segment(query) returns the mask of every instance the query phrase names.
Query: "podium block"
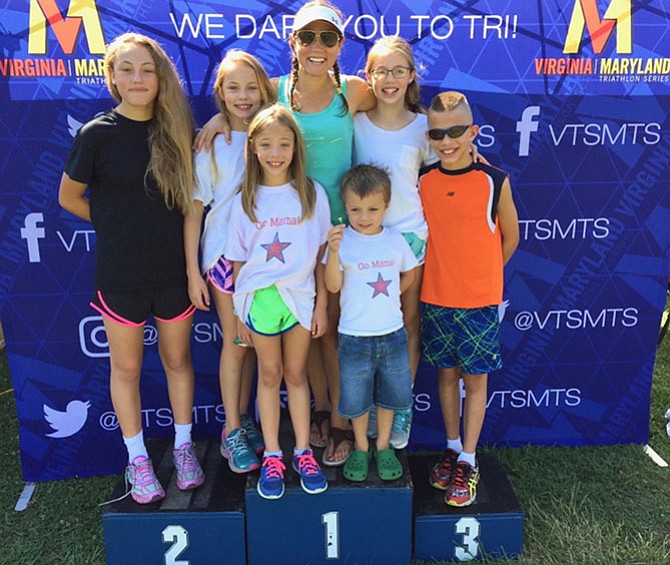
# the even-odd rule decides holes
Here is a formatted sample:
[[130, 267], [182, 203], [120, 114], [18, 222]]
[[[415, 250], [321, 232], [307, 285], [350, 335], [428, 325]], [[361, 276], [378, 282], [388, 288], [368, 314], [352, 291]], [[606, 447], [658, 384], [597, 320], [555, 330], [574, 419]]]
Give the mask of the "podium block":
[[[172, 456], [172, 442], [161, 441], [149, 443], [149, 452], [158, 477], [166, 491], [166, 499], [149, 505], [139, 505], [129, 496], [120, 501], [107, 506], [102, 518], [108, 565], [145, 565], [150, 563], [171, 564], [217, 564], [244, 565], [246, 560], [244, 517], [244, 492], [246, 477], [234, 474], [219, 453], [218, 441], [204, 441], [196, 444], [196, 452], [206, 474], [206, 481], [200, 488], [192, 491], [181, 491], [176, 487]], [[126, 482], [122, 478], [110, 498], [115, 498], [124, 494]]]
[[431, 455], [410, 455], [409, 460], [414, 486], [414, 557], [422, 561], [433, 562], [453, 561], [458, 562], [484, 558], [518, 557], [522, 552], [524, 516], [512, 487], [503, 468], [495, 455], [488, 453], [478, 454], [480, 474], [476, 500], [470, 507], [456, 508], [445, 505], [443, 491], [432, 488], [429, 483], [430, 470], [442, 454], [436, 453]]
[[[248, 477], [246, 491], [248, 565], [273, 565], [326, 564], [367, 565], [372, 564], [397, 565], [410, 563], [411, 551], [412, 481], [405, 452], [397, 452], [405, 473], [400, 480], [386, 482], [378, 478], [375, 463], [371, 461], [369, 477], [365, 483], [353, 483], [344, 479], [341, 467], [334, 468], [321, 465], [329, 481], [329, 488], [321, 494], [309, 495], [302, 490], [298, 474], [291, 469], [293, 442], [286, 416], [282, 420], [280, 440], [285, 456], [285, 492], [282, 498], [275, 500], [264, 500], [257, 492], [258, 473]], [[315, 450], [316, 460], [321, 461], [323, 449]]]

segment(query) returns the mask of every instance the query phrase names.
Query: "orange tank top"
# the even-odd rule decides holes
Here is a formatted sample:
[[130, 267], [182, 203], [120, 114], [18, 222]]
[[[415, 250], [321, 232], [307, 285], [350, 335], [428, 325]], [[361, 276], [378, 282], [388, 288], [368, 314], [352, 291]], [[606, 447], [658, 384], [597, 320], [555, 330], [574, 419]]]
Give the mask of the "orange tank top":
[[421, 295], [422, 302], [453, 308], [476, 308], [500, 304], [502, 300], [503, 276], [502, 241], [496, 211], [502, 185], [507, 175], [503, 171], [477, 162], [464, 169], [453, 171], [445, 170], [437, 163], [423, 170], [419, 182], [421, 198], [429, 230]]

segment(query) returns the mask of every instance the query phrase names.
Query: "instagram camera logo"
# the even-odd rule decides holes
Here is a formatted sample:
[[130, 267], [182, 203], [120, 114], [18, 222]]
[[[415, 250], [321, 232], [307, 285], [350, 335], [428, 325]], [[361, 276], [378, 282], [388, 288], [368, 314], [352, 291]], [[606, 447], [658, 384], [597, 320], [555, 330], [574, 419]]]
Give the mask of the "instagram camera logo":
[[88, 46], [89, 53], [93, 55], [101, 55], [105, 53], [105, 44], [100, 19], [96, 5], [95, 0], [71, 0], [66, 17], [63, 16], [55, 0], [30, 0], [29, 23], [28, 52], [34, 55], [43, 55], [47, 53], [47, 25], [49, 25], [64, 53], [69, 55], [73, 53], [80, 30], [83, 26]]
[[595, 54], [601, 54], [616, 26], [617, 33], [616, 40], [616, 53], [621, 54], [632, 54], [632, 31], [631, 0], [611, 0], [602, 20], [598, 12], [597, 0], [573, 0], [575, 2], [566, 37], [563, 52], [567, 54], [575, 54], [579, 52], [585, 29], [590, 37], [593, 50]]
[[80, 347], [83, 354], [91, 358], [100, 358], [109, 357], [109, 345], [106, 333], [101, 316], [89, 316], [81, 320], [79, 326], [79, 333]]
[[41, 260], [39, 244], [39, 240], [45, 238], [45, 231], [44, 227], [37, 225], [43, 223], [44, 219], [42, 212], [34, 212], [26, 215], [24, 221], [24, 227], [21, 228], [20, 233], [22, 239], [26, 240], [28, 252], [28, 258], [30, 263], [39, 263]]
[[[109, 344], [104, 326], [102, 316], [89, 316], [81, 320], [79, 324], [79, 334], [80, 348], [83, 354], [91, 358], [102, 358], [110, 356], [109, 349]], [[145, 324], [143, 330], [143, 342], [145, 346], [154, 346], [158, 341], [158, 332], [156, 326]]]

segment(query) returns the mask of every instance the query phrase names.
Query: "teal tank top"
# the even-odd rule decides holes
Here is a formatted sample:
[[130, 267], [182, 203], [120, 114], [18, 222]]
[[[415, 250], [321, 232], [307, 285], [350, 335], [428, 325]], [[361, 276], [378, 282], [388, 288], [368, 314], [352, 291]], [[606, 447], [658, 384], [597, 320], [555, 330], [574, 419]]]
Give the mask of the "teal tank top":
[[[324, 110], [311, 114], [305, 114], [293, 111], [304, 137], [307, 159], [307, 175], [321, 184], [327, 193], [331, 214], [331, 223], [336, 224], [346, 221], [346, 213], [340, 197], [339, 186], [341, 178], [352, 167], [352, 154], [354, 126], [352, 116], [348, 111], [342, 115], [345, 110], [340, 95], [335, 93], [331, 102]], [[290, 110], [290, 85], [289, 74], [279, 77], [278, 90], [278, 102]], [[346, 97], [345, 77], [342, 77], [342, 90]]]

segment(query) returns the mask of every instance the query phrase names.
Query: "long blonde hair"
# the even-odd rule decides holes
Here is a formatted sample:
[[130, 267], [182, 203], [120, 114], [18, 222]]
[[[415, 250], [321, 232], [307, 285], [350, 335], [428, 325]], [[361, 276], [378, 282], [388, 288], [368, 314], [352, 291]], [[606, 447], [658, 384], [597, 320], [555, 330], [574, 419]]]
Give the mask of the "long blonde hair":
[[304, 142], [298, 125], [290, 110], [278, 104], [274, 104], [258, 112], [249, 126], [245, 157], [246, 161], [245, 173], [241, 188], [243, 210], [252, 222], [256, 222], [256, 192], [263, 176], [263, 170], [254, 151], [254, 143], [257, 136], [267, 127], [274, 124], [278, 124], [289, 129], [294, 134], [294, 143], [293, 156], [289, 169], [289, 173], [292, 177], [292, 184], [298, 193], [302, 210], [301, 220], [312, 218], [316, 203], [316, 192], [313, 181], [306, 176], [306, 163]]
[[[227, 122], [230, 123], [230, 113], [225, 104], [223, 94], [223, 86], [227, 72], [235, 65], [239, 65], [244, 64], [251, 68], [255, 75], [258, 82], [260, 95], [261, 99], [260, 104], [260, 109], [276, 102], [276, 92], [263, 66], [257, 58], [249, 53], [239, 49], [229, 49], [221, 61], [218, 67], [213, 87], [215, 103], [221, 114], [225, 117]], [[218, 183], [219, 175], [218, 165], [216, 161], [214, 147], [213, 143], [210, 149], [212, 176], [214, 184]]]
[[122, 100], [119, 92], [112, 80], [112, 74], [119, 51], [129, 45], [138, 45], [147, 49], [155, 64], [159, 87], [153, 109], [154, 115], [149, 130], [150, 161], [145, 175], [153, 175], [160, 189], [166, 204], [171, 209], [175, 207], [185, 214], [193, 208], [192, 190], [194, 179], [192, 144], [195, 128], [194, 121], [188, 101], [182, 87], [176, 68], [161, 46], [151, 38], [137, 33], [124, 33], [113, 40], [108, 46], [104, 60], [107, 88], [119, 104]]
[[365, 69], [366, 73], [369, 77], [374, 65], [375, 58], [385, 53], [392, 52], [399, 52], [407, 61], [411, 71], [415, 73], [414, 80], [408, 84], [404, 100], [406, 108], [412, 112], [417, 113], [425, 113], [425, 109], [420, 102], [420, 89], [417, 79], [417, 71], [414, 56], [410, 45], [406, 40], [398, 36], [385, 36], [375, 41], [368, 54]]

